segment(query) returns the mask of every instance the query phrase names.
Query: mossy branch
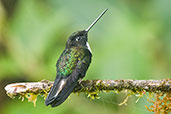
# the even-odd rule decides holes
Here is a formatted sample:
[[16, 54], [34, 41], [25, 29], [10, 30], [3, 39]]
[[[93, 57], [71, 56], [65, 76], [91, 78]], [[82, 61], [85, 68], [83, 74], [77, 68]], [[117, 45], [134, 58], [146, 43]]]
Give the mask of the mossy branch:
[[[166, 79], [162, 80], [84, 80], [77, 84], [73, 92], [75, 93], [86, 92], [93, 93], [91, 92], [109, 91], [119, 91], [129, 90], [135, 93], [144, 92], [163, 93], [171, 93], [171, 79]], [[44, 96], [46, 96], [53, 84], [53, 81], [43, 80], [39, 82], [30, 82], [16, 83], [10, 84], [5, 87], [5, 89], [7, 93], [10, 97], [14, 97], [18, 95], [24, 95], [28, 93], [39, 94], [47, 94]]]
[[[73, 92], [78, 93], [82, 92], [87, 93], [90, 98], [92, 99], [99, 98], [98, 95], [99, 92], [109, 92], [111, 91], [116, 93], [121, 92], [126, 92], [127, 96], [125, 100], [121, 103], [120, 102], [119, 106], [125, 104], [126, 106], [128, 98], [134, 95], [139, 98], [136, 101], [136, 102], [148, 92], [149, 93], [149, 97], [147, 97], [147, 101], [148, 101], [153, 104], [149, 107], [145, 105], [148, 111], [153, 112], [156, 114], [169, 114], [170, 111], [171, 113], [171, 79], [167, 79], [163, 80], [84, 80], [77, 84]], [[18, 98], [22, 98], [23, 101], [24, 97], [26, 97], [29, 101], [34, 103], [34, 107], [36, 104], [37, 96], [42, 94], [45, 99], [49, 91], [53, 84], [53, 81], [43, 80], [43, 81], [37, 82], [30, 82], [16, 83], [10, 84], [5, 87], [5, 89], [8, 95], [12, 98], [13, 98], [18, 95], [21, 96]], [[156, 97], [155, 98], [155, 99], [152, 98]]]

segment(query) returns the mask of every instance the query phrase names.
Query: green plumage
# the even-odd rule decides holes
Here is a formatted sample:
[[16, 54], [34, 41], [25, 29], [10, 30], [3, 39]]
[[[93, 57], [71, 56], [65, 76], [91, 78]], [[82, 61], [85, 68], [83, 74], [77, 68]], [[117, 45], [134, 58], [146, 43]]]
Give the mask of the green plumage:
[[71, 93], [78, 82], [78, 80], [83, 78], [85, 75], [91, 62], [91, 60], [92, 56], [90, 47], [88, 43], [88, 39], [87, 36], [88, 32], [94, 25], [102, 16], [107, 10], [106, 8], [93, 23], [85, 30], [75, 32], [68, 38], [65, 49], [58, 60], [56, 65], [57, 69], [57, 72], [55, 80], [53, 86], [50, 91], [45, 101], [45, 103], [48, 107], [49, 103], [52, 107], [55, 107], [59, 105], [64, 102]]
[[[63, 53], [61, 55], [58, 61], [57, 62], [56, 66], [57, 68], [57, 75], [60, 76], [69, 76], [75, 69], [78, 62], [79, 61], [86, 57], [88, 55], [89, 55], [90, 52], [88, 52], [87, 48], [83, 47], [72, 47], [74, 48], [65, 49]], [[88, 63], [84, 63], [87, 64], [89, 67], [90, 61], [90, 60], [86, 62]]]

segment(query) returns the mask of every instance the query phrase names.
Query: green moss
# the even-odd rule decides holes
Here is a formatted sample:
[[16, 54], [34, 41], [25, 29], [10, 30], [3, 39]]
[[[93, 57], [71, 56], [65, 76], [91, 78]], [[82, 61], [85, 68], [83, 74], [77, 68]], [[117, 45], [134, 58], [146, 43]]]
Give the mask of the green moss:
[[25, 93], [25, 96], [28, 100], [28, 102], [33, 102], [35, 108], [37, 99], [38, 94], [31, 93], [27, 93], [26, 95]]

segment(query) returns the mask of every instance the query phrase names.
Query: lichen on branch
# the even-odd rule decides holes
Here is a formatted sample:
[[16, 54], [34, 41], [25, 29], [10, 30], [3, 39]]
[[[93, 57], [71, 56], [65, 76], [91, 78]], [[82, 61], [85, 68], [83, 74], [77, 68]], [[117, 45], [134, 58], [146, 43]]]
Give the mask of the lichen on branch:
[[[97, 93], [98, 92], [111, 91], [115, 91], [120, 92], [126, 90], [128, 90], [134, 92], [134, 93], [145, 92], [162, 93], [171, 92], [171, 79], [165, 79], [163, 80], [84, 80], [77, 84], [73, 92], [75, 93], [86, 92], [93, 93], [93, 92]], [[6, 92], [10, 97], [14, 97], [18, 95], [23, 95], [27, 93], [41, 94], [45, 94], [46, 95], [49, 91], [53, 84], [53, 81], [43, 80], [39, 82], [28, 82], [18, 83], [8, 84], [5, 88]]]
[[[79, 93], [83, 92], [87, 94], [92, 99], [96, 99], [100, 98], [98, 95], [99, 92], [113, 92], [115, 93], [126, 92], [127, 96], [125, 100], [122, 103], [118, 104], [119, 106], [128, 104], [127, 103], [127, 101], [130, 96], [134, 95], [138, 98], [136, 102], [137, 103], [139, 99], [145, 95], [147, 97], [146, 93], [148, 92], [150, 96], [146, 100], [153, 104], [150, 107], [146, 106], [147, 110], [156, 114], [160, 114], [160, 113], [164, 114], [168, 114], [171, 110], [171, 79], [165, 79], [163, 80], [85, 80], [78, 83], [73, 91], [73, 93]], [[29, 102], [33, 102], [35, 107], [36, 103], [37, 97], [39, 94], [45, 98], [53, 85], [53, 81], [43, 80], [39, 82], [28, 82], [18, 83], [8, 84], [5, 88], [7, 95], [12, 98], [15, 98], [15, 96], [21, 96], [18, 98], [22, 98], [22, 100], [23, 100], [25, 96], [27, 98]], [[155, 98], [155, 101], [152, 100], [152, 98]]]

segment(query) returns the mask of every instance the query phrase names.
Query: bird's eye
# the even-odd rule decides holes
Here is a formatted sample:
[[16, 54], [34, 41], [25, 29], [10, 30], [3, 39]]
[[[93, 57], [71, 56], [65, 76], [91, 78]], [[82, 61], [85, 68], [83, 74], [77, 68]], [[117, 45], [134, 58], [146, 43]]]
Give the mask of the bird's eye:
[[80, 40], [80, 37], [78, 37], [77, 36], [76, 41]]

